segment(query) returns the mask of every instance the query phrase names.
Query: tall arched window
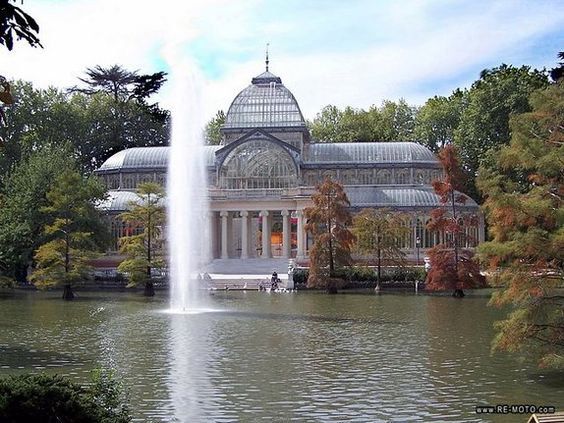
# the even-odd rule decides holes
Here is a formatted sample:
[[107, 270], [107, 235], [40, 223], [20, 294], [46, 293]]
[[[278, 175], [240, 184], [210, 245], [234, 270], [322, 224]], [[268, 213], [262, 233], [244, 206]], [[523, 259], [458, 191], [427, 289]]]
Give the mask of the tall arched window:
[[220, 187], [224, 189], [244, 189], [285, 188], [297, 186], [297, 170], [293, 159], [285, 149], [272, 142], [264, 140], [251, 140], [236, 147], [226, 157], [220, 170]]

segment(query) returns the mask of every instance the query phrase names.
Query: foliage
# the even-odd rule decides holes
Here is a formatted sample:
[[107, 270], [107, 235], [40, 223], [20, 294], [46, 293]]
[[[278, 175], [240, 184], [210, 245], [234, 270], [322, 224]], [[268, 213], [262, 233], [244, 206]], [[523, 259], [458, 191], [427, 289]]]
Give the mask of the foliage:
[[350, 107], [341, 110], [335, 106], [329, 105], [323, 108], [310, 125], [313, 138], [322, 142], [358, 142], [381, 141], [412, 141], [415, 123], [416, 108], [408, 105], [402, 98], [397, 103], [392, 101], [384, 101], [381, 107], [373, 106], [367, 111], [360, 109], [354, 109]]
[[0, 379], [0, 421], [12, 423], [48, 423], [56, 421], [82, 423], [126, 423], [131, 421], [130, 411], [123, 397], [121, 386], [113, 379], [112, 375], [106, 372], [98, 372], [94, 374], [92, 386], [83, 387], [59, 375], [33, 374], [27, 374], [7, 377]]
[[[347, 285], [354, 282], [366, 283], [365, 287], [372, 286], [378, 283], [377, 278], [377, 273], [371, 267], [355, 266], [336, 268], [335, 276], [345, 281]], [[410, 267], [383, 268], [380, 279], [383, 284], [389, 282], [422, 281], [425, 279], [425, 270], [419, 267], [409, 268]], [[305, 286], [310, 272], [306, 269], [296, 269], [293, 278], [296, 286]]]
[[479, 254], [481, 261], [488, 266], [494, 277], [494, 281], [504, 287], [492, 297], [491, 304], [498, 306], [513, 305], [515, 309], [507, 318], [496, 325], [498, 332], [493, 344], [494, 351], [531, 352], [538, 357], [540, 366], [564, 368], [564, 251], [564, 211], [562, 200], [564, 193], [564, 84], [561, 80], [548, 88], [535, 91], [530, 100], [533, 111], [513, 117], [511, 121], [512, 136], [510, 145], [501, 149], [494, 162], [480, 171], [478, 185], [485, 197], [485, 208], [490, 228], [491, 240], [480, 245]]
[[308, 279], [308, 286], [315, 287], [324, 287], [332, 291], [337, 288], [332, 285], [338, 282], [333, 279], [336, 266], [350, 265], [352, 260], [350, 254], [355, 237], [348, 228], [352, 222], [351, 214], [348, 209], [350, 203], [343, 188], [339, 183], [327, 178], [323, 183], [317, 186], [316, 191], [312, 196], [313, 206], [304, 210], [307, 221], [305, 229], [313, 235], [313, 245], [310, 251], [310, 271]]
[[472, 260], [472, 253], [468, 251], [460, 251], [460, 245], [464, 243], [464, 228], [466, 224], [475, 222], [466, 222], [458, 216], [458, 205], [464, 205], [468, 197], [460, 192], [464, 178], [459, 165], [455, 147], [452, 145], [448, 145], [439, 152], [439, 159], [443, 168], [443, 178], [432, 182], [435, 193], [440, 197], [442, 206], [431, 211], [431, 220], [428, 226], [431, 231], [445, 232], [446, 244], [437, 244], [429, 253], [431, 268], [427, 276], [426, 288], [433, 290], [441, 290], [454, 289], [454, 295], [462, 296], [464, 288], [477, 288], [485, 285], [485, 279], [480, 273], [477, 263]]
[[383, 262], [390, 264], [401, 266], [405, 265], [405, 254], [402, 249], [402, 242], [405, 237], [409, 235], [410, 229], [403, 224], [404, 216], [386, 209], [364, 209], [353, 217], [353, 232], [356, 237], [356, 248], [358, 252], [367, 256], [373, 256], [377, 267], [377, 280], [380, 281], [381, 277], [381, 271]]
[[23, 39], [27, 41], [31, 47], [42, 46], [38, 37], [39, 27], [35, 19], [25, 12], [19, 7], [10, 4], [10, 2], [16, 3], [16, 0], [0, 0], [0, 44], [4, 45], [10, 52], [13, 48], [14, 38], [16, 36], [18, 40]]
[[424, 105], [420, 108], [416, 118], [415, 127], [415, 133], [416, 139], [424, 144], [435, 153], [454, 141], [454, 135], [455, 131], [458, 127], [464, 108], [464, 101], [465, 93], [457, 88], [449, 97], [437, 96], [428, 99]]
[[205, 129], [205, 137], [207, 145], [219, 145], [222, 140], [221, 132], [220, 131], [221, 127], [225, 122], [226, 116], [223, 110], [219, 110], [216, 114], [216, 116], [207, 123]]
[[518, 68], [504, 64], [499, 67], [482, 71], [478, 80], [473, 83], [466, 97], [466, 106], [462, 114], [459, 125], [455, 133], [455, 142], [459, 150], [463, 167], [473, 178], [476, 174], [479, 166], [488, 150], [492, 149], [496, 150], [510, 141], [509, 119], [512, 115], [530, 111], [528, 99], [531, 92], [548, 84], [546, 73], [536, 70], [531, 70], [527, 65]]
[[162, 228], [165, 222], [166, 214], [163, 200], [165, 193], [161, 186], [152, 182], [147, 182], [139, 185], [137, 191], [138, 201], [130, 204], [131, 209], [121, 214], [120, 218], [128, 225], [133, 228], [143, 228], [140, 234], [127, 236], [120, 239], [120, 253], [128, 257], [118, 266], [118, 271], [127, 274], [130, 286], [136, 286], [145, 283], [148, 289], [152, 291], [152, 285], [147, 286], [150, 282], [152, 269], [159, 269], [164, 267], [162, 241], [160, 237]]
[[[465, 289], [483, 288], [486, 282], [485, 277], [481, 275], [479, 265], [474, 259], [474, 252], [467, 250], [461, 250], [456, 257], [453, 249], [446, 249], [443, 245], [439, 245], [432, 248], [428, 253], [431, 263], [431, 267], [426, 279], [426, 289], [433, 291], [445, 291], [449, 290], [455, 293], [461, 293]], [[461, 294], [456, 295], [461, 297]]]
[[26, 278], [26, 270], [32, 259], [33, 253], [45, 240], [44, 227], [48, 222], [48, 217], [43, 210], [48, 204], [47, 194], [51, 189], [61, 172], [66, 168], [74, 168], [74, 162], [68, 148], [40, 148], [23, 159], [18, 166], [13, 166], [3, 180], [4, 184], [0, 186], [0, 272], [7, 276], [14, 277], [20, 282], [24, 282]]
[[40, 210], [47, 215], [47, 222], [43, 229], [46, 241], [35, 252], [36, 269], [33, 274], [31, 280], [40, 288], [47, 288], [63, 284], [68, 286], [75, 282], [86, 279], [88, 269], [87, 260], [92, 257], [92, 253], [98, 246], [92, 232], [103, 233], [103, 224], [95, 205], [105, 197], [105, 190], [95, 178], [84, 178], [77, 171], [66, 168], [56, 179], [53, 185], [46, 195], [48, 204]]
[[17, 81], [12, 84], [12, 90], [16, 103], [5, 111], [10, 125], [3, 129], [5, 142], [0, 152], [0, 177], [22, 158], [40, 148], [49, 147], [58, 147], [70, 143], [73, 149], [72, 153], [83, 171], [87, 173], [97, 168], [111, 155], [126, 148], [145, 146], [167, 145], [168, 141], [168, 117], [165, 123], [153, 117], [152, 110], [138, 101], [116, 102], [112, 95], [104, 92], [90, 95], [76, 92], [70, 93], [51, 87], [47, 89], [35, 89], [29, 82]]
[[560, 59], [559, 66], [555, 68], [554, 68], [550, 71], [550, 75], [553, 81], [556, 82], [560, 79], [564, 77], [564, 51], [558, 53], [558, 58]]

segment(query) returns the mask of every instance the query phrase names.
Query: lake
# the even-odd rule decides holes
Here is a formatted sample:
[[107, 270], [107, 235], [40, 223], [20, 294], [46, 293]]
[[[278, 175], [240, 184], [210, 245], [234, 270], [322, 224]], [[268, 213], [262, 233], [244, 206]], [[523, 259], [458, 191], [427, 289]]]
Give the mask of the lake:
[[553, 405], [562, 410], [564, 406], [564, 374], [538, 371], [533, 363], [520, 363], [515, 357], [504, 354], [490, 355], [493, 322], [503, 317], [502, 311], [487, 306], [486, 295], [461, 299], [437, 296], [397, 294], [369, 295], [365, 294], [277, 293], [218, 291], [209, 296], [208, 312], [196, 314], [168, 314], [167, 292], [158, 292], [157, 297], [148, 299], [138, 293], [80, 292], [77, 301], [63, 302], [58, 292], [46, 293], [17, 291], [0, 293], [0, 371], [2, 375], [33, 371], [65, 374], [80, 382], [88, 381], [91, 368], [114, 368], [118, 378], [127, 390], [136, 421], [225, 422], [289, 421], [310, 422], [483, 422], [527, 422], [527, 415], [477, 415], [474, 407], [482, 405], [513, 404]]

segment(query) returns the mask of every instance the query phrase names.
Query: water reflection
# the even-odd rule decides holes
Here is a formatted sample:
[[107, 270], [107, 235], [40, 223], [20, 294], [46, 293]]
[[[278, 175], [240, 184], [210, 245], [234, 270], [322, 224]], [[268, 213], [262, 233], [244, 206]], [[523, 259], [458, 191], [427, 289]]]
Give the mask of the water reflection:
[[476, 416], [474, 406], [480, 404], [519, 403], [564, 406], [564, 388], [555, 373], [539, 372], [529, 363], [520, 364], [507, 355], [490, 356], [489, 347], [493, 331], [490, 324], [501, 317], [499, 310], [486, 307], [487, 298], [456, 299], [422, 296], [317, 295], [313, 294], [271, 295], [255, 293], [227, 292], [212, 296], [210, 309], [226, 311], [184, 315], [162, 313], [169, 301], [163, 297], [147, 301], [136, 295], [95, 296], [100, 300], [67, 303], [50, 299], [53, 295], [34, 293], [1, 299], [0, 362], [2, 374], [44, 370], [70, 375], [80, 382], [88, 381], [90, 368], [112, 366], [127, 390], [136, 421], [184, 422], [233, 421], [365, 422], [449, 421], [456, 422], [495, 421], [506, 422], [515, 421], [515, 416]]

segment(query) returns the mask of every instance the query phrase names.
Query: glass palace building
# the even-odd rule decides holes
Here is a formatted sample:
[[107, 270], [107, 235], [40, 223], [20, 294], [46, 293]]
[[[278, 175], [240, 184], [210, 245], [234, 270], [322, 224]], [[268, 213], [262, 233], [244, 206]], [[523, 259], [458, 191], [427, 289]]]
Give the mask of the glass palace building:
[[[438, 159], [429, 149], [415, 142], [379, 142], [345, 143], [319, 142], [312, 140], [296, 99], [279, 78], [266, 70], [236, 96], [228, 110], [225, 123], [221, 129], [222, 141], [219, 146], [205, 146], [209, 186], [211, 243], [210, 252], [214, 258], [233, 258], [274, 257], [306, 259], [311, 242], [304, 230], [305, 222], [303, 210], [312, 204], [311, 197], [316, 185], [328, 177], [343, 184], [354, 212], [366, 208], [384, 208], [403, 213], [405, 225], [412, 229], [403, 241], [403, 246], [411, 258], [444, 240], [444, 234], [430, 232], [426, 227], [431, 210], [440, 206], [440, 198], [433, 192], [431, 181], [441, 176], [442, 170]], [[137, 199], [135, 189], [140, 182], [152, 181], [165, 185], [169, 147], [143, 147], [123, 150], [109, 158], [96, 172], [109, 188], [109, 199], [105, 206], [116, 242], [127, 230], [117, 216]], [[465, 247], [471, 247], [484, 240], [484, 222], [477, 203], [469, 198], [466, 203], [459, 205], [460, 218], [465, 222]]]

